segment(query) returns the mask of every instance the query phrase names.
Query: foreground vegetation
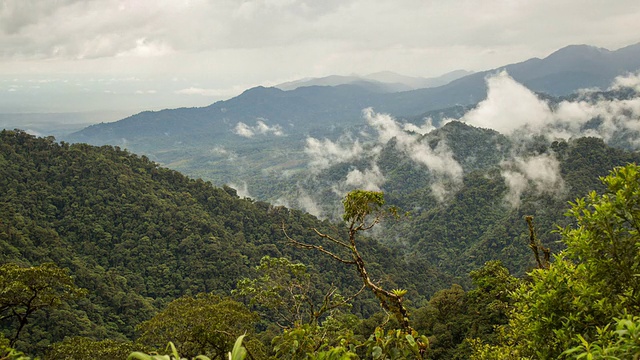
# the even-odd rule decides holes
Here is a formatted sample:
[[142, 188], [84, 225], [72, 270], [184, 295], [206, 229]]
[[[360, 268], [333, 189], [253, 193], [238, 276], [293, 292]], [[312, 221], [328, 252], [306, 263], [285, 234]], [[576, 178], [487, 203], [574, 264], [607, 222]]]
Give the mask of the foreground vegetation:
[[[219, 189], [161, 168], [147, 160], [110, 147], [97, 148], [84, 145], [57, 144], [51, 139], [37, 139], [24, 133], [3, 131], [2, 135], [0, 164], [4, 197], [0, 204], [2, 260], [0, 270], [1, 357], [13, 359], [25, 358], [21, 351], [51, 359], [169, 358], [173, 357], [226, 359], [241, 336], [244, 351], [236, 350], [236, 356], [252, 359], [408, 359], [628, 358], [640, 353], [639, 283], [640, 167], [633, 165], [617, 168], [603, 180], [602, 189], [572, 203], [567, 213], [569, 222], [557, 231], [565, 250], [534, 263], [537, 267], [518, 279], [499, 261], [489, 261], [469, 274], [470, 288], [454, 284], [437, 288], [436, 273], [424, 274], [425, 265], [415, 266], [398, 252], [361, 235], [378, 224], [389, 212], [382, 193], [355, 191], [345, 198], [345, 230], [297, 212], [236, 198], [231, 189]], [[532, 227], [531, 244], [542, 247]]]

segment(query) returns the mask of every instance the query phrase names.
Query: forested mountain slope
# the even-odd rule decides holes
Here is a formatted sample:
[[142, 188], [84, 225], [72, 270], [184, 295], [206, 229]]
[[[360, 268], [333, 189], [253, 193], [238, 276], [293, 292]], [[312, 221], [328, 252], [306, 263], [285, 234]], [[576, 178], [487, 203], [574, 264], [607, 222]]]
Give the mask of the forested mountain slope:
[[[147, 159], [110, 146], [95, 147], [84, 144], [57, 143], [51, 138], [38, 138], [19, 131], [1, 131], [0, 136], [0, 246], [0, 261], [31, 265], [52, 262], [70, 269], [77, 285], [90, 291], [87, 298], [46, 313], [37, 313], [21, 337], [20, 348], [38, 352], [54, 341], [60, 341], [66, 336], [80, 335], [116, 339], [132, 338], [135, 326], [181, 295], [208, 292], [228, 294], [240, 278], [251, 275], [263, 255], [284, 256], [310, 264], [319, 292], [332, 284], [346, 292], [359, 288], [355, 275], [330, 259], [293, 248], [285, 242], [281, 229], [284, 223], [292, 236], [313, 241], [317, 236], [309, 229], [315, 227], [332, 234], [337, 234], [328, 224], [301, 212], [273, 206], [266, 203], [239, 199], [232, 188], [217, 188], [201, 180], [192, 180], [174, 171], [162, 168]], [[362, 249], [371, 262], [371, 268], [378, 279], [384, 273], [388, 286], [407, 286], [418, 297], [441, 287], [446, 278], [437, 276], [426, 264], [402, 257], [398, 252], [373, 241], [363, 239]], [[365, 297], [353, 308], [356, 313], [366, 314], [378, 310], [376, 302]], [[5, 331], [12, 325], [2, 322]]]
[[[499, 259], [515, 274], [521, 275], [534, 264], [527, 245], [529, 233], [524, 217], [528, 215], [534, 216], [540, 238], [555, 251], [562, 249], [554, 232], [557, 225], [567, 224], [564, 215], [568, 202], [602, 188], [598, 178], [607, 174], [614, 167], [640, 161], [640, 153], [608, 146], [601, 138], [579, 137], [568, 140], [549, 140], [543, 137], [515, 139], [492, 130], [474, 127], [461, 122], [453, 121], [423, 136], [414, 136], [410, 148], [405, 137], [393, 139], [378, 148], [367, 147], [356, 157], [339, 161], [311, 176], [291, 181], [289, 186], [281, 186], [279, 190], [291, 192], [286, 198], [307, 196], [315, 202], [316, 210], [330, 217], [339, 215], [339, 193], [352, 187], [378, 188], [385, 193], [389, 203], [409, 212], [409, 216], [402, 221], [385, 225], [379, 234], [382, 241], [395, 243], [440, 271], [454, 277], [459, 284], [469, 284], [467, 274], [489, 260]], [[416, 155], [423, 153], [433, 157], [428, 161], [449, 161], [441, 168], [425, 166]], [[277, 191], [278, 180], [274, 178], [267, 182]], [[446, 152], [436, 153], [439, 145], [446, 145]], [[453, 173], [444, 172], [457, 166], [460, 171]], [[301, 200], [297, 206], [306, 205]]]

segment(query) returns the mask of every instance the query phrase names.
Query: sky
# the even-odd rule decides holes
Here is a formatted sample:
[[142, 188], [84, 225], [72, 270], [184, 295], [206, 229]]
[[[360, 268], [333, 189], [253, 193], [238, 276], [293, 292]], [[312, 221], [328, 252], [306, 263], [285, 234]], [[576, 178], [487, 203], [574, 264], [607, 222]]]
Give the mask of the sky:
[[588, 44], [613, 50], [640, 42], [640, 0], [272, 0], [0, 0], [0, 113], [95, 112], [129, 113], [166, 108], [203, 106], [238, 95], [244, 90], [258, 85], [269, 86], [306, 77], [360, 74], [389, 71], [412, 76], [432, 77], [460, 69], [480, 71], [536, 57], [544, 57], [558, 49], [571, 44]]

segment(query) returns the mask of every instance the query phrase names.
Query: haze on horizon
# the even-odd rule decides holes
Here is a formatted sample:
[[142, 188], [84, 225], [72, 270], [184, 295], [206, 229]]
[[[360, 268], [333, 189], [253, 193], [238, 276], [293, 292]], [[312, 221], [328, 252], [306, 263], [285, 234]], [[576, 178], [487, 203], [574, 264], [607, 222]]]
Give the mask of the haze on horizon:
[[359, 74], [389, 71], [411, 76], [432, 77], [460, 69], [479, 71], [547, 55], [570, 44], [587, 44], [614, 50], [640, 41], [640, 2], [633, 0], [606, 2], [595, 0], [534, 0], [523, 2], [504, 0], [475, 1], [389, 0], [372, 2], [361, 0], [211, 0], [67, 0], [57, 1], [25, 0], [0, 0], [0, 113], [97, 112], [135, 113], [140, 111], [179, 107], [202, 106], [240, 94], [245, 89], [259, 85], [269, 86], [306, 77]]

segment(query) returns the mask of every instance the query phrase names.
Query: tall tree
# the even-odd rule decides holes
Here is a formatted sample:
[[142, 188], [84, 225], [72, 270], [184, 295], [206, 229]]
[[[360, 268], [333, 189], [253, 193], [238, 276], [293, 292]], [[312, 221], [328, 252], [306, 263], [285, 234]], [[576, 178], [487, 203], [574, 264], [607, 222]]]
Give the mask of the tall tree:
[[[151, 319], [142, 323], [138, 327], [141, 333], [140, 342], [153, 348], [161, 349], [169, 342], [173, 342], [182, 354], [190, 358], [202, 354], [214, 359], [224, 359], [233, 346], [235, 340], [241, 335], [252, 332], [257, 316], [246, 308], [243, 304], [228, 298], [224, 298], [213, 294], [201, 293], [194, 297], [190, 296], [184, 296], [173, 301], [162, 311]], [[256, 346], [250, 349], [256, 351]], [[256, 344], [250, 343], [248, 347]]]
[[39, 266], [23, 267], [13, 263], [8, 263], [0, 266], [0, 320], [15, 321], [16, 325], [15, 331], [10, 340], [10, 345], [14, 345], [32, 314], [39, 310], [60, 305], [63, 301], [77, 298], [86, 295], [87, 291], [76, 286], [67, 269], [62, 269], [52, 263], [46, 263]]
[[245, 278], [239, 281], [236, 289], [232, 293], [237, 296], [250, 298], [250, 305], [257, 305], [267, 318], [273, 321], [282, 328], [289, 328], [306, 324], [317, 324], [320, 317], [333, 310], [347, 305], [359, 292], [349, 298], [342, 297], [335, 286], [331, 286], [322, 296], [317, 288], [320, 284], [314, 284], [305, 264], [299, 263], [293, 263], [285, 258], [275, 258], [266, 255], [260, 260], [260, 265], [256, 267], [259, 276], [253, 279]]
[[355, 266], [360, 277], [365, 287], [369, 288], [380, 302], [383, 309], [394, 315], [400, 325], [406, 330], [410, 330], [409, 314], [402, 300], [407, 291], [399, 289], [390, 291], [385, 289], [379, 284], [371, 279], [364, 260], [357, 247], [357, 237], [360, 232], [372, 229], [386, 215], [397, 216], [397, 208], [393, 207], [384, 210], [384, 194], [379, 192], [360, 190], [354, 190], [347, 194], [343, 200], [344, 211], [343, 220], [348, 224], [348, 241], [338, 239], [314, 229], [317, 235], [336, 245], [340, 252], [334, 252], [326, 249], [322, 246], [304, 243], [294, 239], [285, 233], [289, 241], [296, 246], [307, 249], [313, 249], [325, 254], [344, 264]]

